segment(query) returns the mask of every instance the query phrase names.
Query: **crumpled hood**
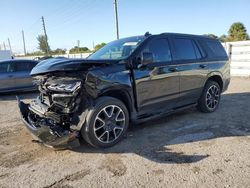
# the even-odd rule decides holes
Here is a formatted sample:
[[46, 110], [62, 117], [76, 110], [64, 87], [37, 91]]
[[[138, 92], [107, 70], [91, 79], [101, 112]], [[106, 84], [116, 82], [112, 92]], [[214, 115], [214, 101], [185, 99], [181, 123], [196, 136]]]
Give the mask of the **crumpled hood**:
[[92, 67], [95, 67], [107, 65], [111, 63], [111, 61], [103, 60], [97, 60], [79, 59], [59, 58], [50, 58], [52, 59], [44, 60], [42, 61], [35, 66], [32, 70], [30, 74], [31, 76], [35, 75], [53, 72], [60, 71], [76, 71], [87, 70]]

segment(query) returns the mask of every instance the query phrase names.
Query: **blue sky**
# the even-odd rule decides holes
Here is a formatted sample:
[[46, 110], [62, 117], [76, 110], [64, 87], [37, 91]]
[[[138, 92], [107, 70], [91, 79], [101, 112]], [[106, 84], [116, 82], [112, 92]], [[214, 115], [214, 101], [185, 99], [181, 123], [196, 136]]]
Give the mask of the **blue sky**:
[[[5, 42], [7, 47], [7, 38], [9, 37], [14, 52], [22, 52], [23, 47], [22, 42], [21, 30], [23, 29], [25, 33], [27, 50], [31, 52], [37, 50], [37, 43], [36, 36], [42, 33], [41, 15], [45, 17], [49, 42], [52, 49], [59, 48], [70, 48], [76, 45], [79, 39], [82, 46], [86, 46], [91, 48], [93, 43], [108, 42], [115, 39], [115, 32], [113, 0], [0, 0], [0, 46]], [[124, 37], [143, 34], [147, 31], [153, 34], [165, 32], [173, 32], [199, 34], [209, 33], [213, 33], [217, 35], [227, 34], [228, 29], [233, 22], [243, 22], [250, 33], [250, 0], [180, 0], [118, 0], [118, 10], [119, 16], [120, 36]]]

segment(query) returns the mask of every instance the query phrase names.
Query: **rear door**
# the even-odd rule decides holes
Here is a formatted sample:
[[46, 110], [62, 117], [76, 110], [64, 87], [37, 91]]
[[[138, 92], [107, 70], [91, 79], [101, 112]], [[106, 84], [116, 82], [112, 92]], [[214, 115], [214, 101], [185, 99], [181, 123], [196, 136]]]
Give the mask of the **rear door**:
[[16, 61], [12, 63], [14, 64], [13, 69], [14, 77], [15, 87], [18, 88], [26, 88], [33, 87], [32, 78], [31, 79], [30, 73], [33, 67], [36, 65], [35, 62], [31, 61]]
[[0, 91], [9, 90], [9, 89], [13, 89], [14, 85], [15, 85], [14, 82], [14, 77], [13, 72], [12, 63], [7, 61], [8, 62], [1, 62], [0, 65]]
[[176, 37], [171, 37], [171, 43], [173, 50], [173, 56], [174, 62], [178, 68], [180, 76], [180, 98], [176, 107], [183, 106], [197, 102], [202, 92], [207, 73], [206, 67], [206, 63], [203, 61], [201, 49], [199, 48], [198, 44], [194, 39], [187, 37]]

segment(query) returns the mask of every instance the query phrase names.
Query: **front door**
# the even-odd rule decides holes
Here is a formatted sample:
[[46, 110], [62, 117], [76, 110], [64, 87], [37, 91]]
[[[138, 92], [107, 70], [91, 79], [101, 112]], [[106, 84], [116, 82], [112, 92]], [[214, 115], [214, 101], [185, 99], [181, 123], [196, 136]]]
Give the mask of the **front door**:
[[153, 38], [147, 43], [138, 56], [140, 56], [144, 52], [149, 52], [153, 54], [153, 62], [145, 66], [139, 66], [134, 69], [134, 74], [136, 94], [137, 105], [140, 115], [145, 114], [153, 114], [158, 113], [172, 109], [175, 105], [178, 99], [179, 95], [179, 77], [178, 72], [175, 67], [172, 63], [172, 57], [169, 45], [168, 38]]
[[14, 81], [14, 75], [13, 71], [12, 64], [11, 62], [3, 62], [1, 63], [0, 64], [0, 91], [5, 91], [13, 89], [15, 84]]
[[27, 61], [15, 61], [17, 62], [13, 62], [14, 66], [13, 71], [15, 74], [15, 87], [19, 89], [24, 88], [28, 88], [33, 87], [32, 78], [30, 75], [30, 72], [34, 65], [34, 63]]

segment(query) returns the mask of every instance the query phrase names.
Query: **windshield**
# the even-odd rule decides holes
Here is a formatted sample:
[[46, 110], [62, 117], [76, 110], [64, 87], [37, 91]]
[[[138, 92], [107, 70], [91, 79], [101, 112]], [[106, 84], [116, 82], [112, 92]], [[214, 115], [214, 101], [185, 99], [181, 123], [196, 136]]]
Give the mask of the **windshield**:
[[135, 37], [131, 37], [118, 40], [111, 42], [106, 45], [88, 57], [88, 59], [102, 59], [107, 60], [124, 59], [130, 55], [138, 46], [145, 38], [144, 36], [139, 36]]

